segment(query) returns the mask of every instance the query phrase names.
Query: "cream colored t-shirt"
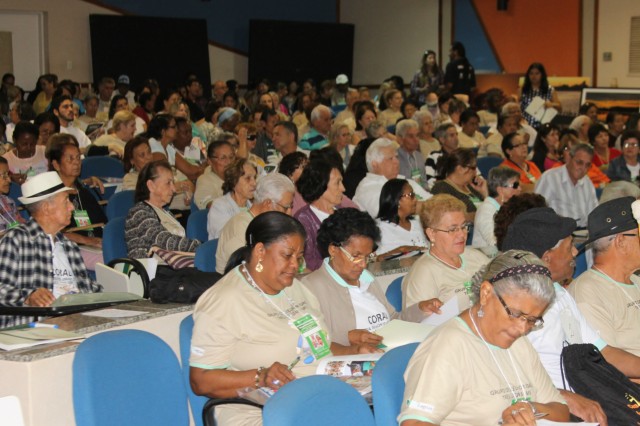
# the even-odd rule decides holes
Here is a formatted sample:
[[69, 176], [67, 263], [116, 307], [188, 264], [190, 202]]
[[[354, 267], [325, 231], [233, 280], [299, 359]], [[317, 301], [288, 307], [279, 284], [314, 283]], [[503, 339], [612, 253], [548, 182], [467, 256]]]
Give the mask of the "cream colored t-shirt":
[[458, 305], [461, 312], [471, 306], [471, 301], [464, 283], [470, 283], [473, 276], [482, 266], [489, 262], [489, 258], [481, 252], [467, 246], [461, 255], [462, 263], [461, 268], [455, 269], [444, 264], [431, 255], [429, 251], [424, 254], [415, 262], [402, 282], [403, 309], [421, 301], [437, 298], [445, 303], [455, 295], [458, 299]]
[[487, 142], [484, 136], [480, 132], [476, 131], [473, 137], [468, 136], [467, 134], [462, 131], [458, 132], [459, 148], [463, 148], [470, 149], [477, 148], [483, 146], [485, 146]]
[[600, 272], [590, 269], [572, 282], [568, 289], [569, 293], [573, 296], [580, 310], [591, 326], [609, 345], [623, 349], [640, 357], [640, 290], [638, 286], [640, 282], [640, 278], [634, 275], [631, 276], [632, 286], [614, 281]]
[[[512, 388], [517, 398], [531, 398], [531, 402], [545, 403], [564, 402], [540, 362], [537, 354], [527, 338], [518, 338], [508, 350], [489, 345], [489, 349], [461, 318], [456, 317], [436, 329], [417, 349], [410, 361], [404, 376], [406, 385], [399, 421], [413, 419], [445, 426], [493, 426], [497, 424], [504, 409], [510, 406], [514, 397]], [[509, 382], [504, 379], [492, 357], [492, 352]]]
[[[194, 310], [194, 327], [191, 345], [190, 366], [205, 369], [224, 369], [241, 371], [271, 366], [275, 361], [288, 365], [297, 357], [300, 344], [300, 332], [294, 327], [289, 325], [290, 320], [267, 300], [267, 298], [280, 309], [296, 319], [308, 313], [314, 316], [323, 330], [327, 331], [317, 299], [298, 280], [294, 280], [292, 285], [275, 296], [264, 296], [250, 285], [237, 267], [219, 281], [199, 298]], [[216, 408], [216, 417], [219, 425], [254, 424], [261, 424], [261, 411], [249, 406], [225, 406]], [[302, 377], [314, 374], [317, 367], [317, 360], [307, 364], [302, 360], [291, 370], [296, 377]], [[294, 315], [294, 307], [299, 313]]]
[[232, 217], [224, 226], [220, 234], [216, 255], [216, 272], [223, 274], [227, 263], [232, 254], [238, 249], [246, 244], [245, 237], [246, 230], [253, 217], [251, 213], [247, 210], [239, 213]]
[[224, 182], [222, 179], [211, 170], [209, 165], [204, 171], [202, 175], [197, 178], [194, 196], [194, 203], [201, 209], [205, 209], [209, 203], [210, 203], [215, 199], [223, 195], [222, 186]]

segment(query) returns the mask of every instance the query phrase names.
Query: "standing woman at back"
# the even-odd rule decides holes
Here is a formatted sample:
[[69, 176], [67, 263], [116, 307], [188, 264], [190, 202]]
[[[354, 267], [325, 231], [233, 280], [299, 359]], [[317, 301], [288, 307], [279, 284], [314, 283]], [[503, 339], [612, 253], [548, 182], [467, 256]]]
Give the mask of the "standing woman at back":
[[530, 65], [525, 75], [525, 80], [520, 92], [520, 98], [521, 108], [523, 116], [530, 125], [536, 129], [540, 127], [542, 123], [526, 112], [526, 109], [531, 103], [535, 97], [541, 97], [545, 102], [545, 108], [556, 108], [558, 112], [562, 112], [562, 107], [555, 89], [549, 85], [546, 71], [543, 64], [535, 62]]
[[436, 53], [432, 50], [426, 50], [422, 56], [421, 67], [415, 74], [411, 83], [411, 96], [421, 104], [425, 104], [427, 95], [432, 92], [438, 92], [444, 88], [444, 73], [442, 69], [438, 64], [436, 60]]

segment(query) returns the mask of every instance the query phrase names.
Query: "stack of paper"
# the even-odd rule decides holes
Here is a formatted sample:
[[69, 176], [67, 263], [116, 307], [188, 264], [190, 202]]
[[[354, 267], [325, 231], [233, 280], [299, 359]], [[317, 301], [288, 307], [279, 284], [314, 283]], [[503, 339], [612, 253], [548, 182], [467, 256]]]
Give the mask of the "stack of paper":
[[382, 327], [376, 330], [376, 334], [382, 336], [383, 340], [382, 344], [386, 347], [386, 350], [412, 343], [418, 342], [422, 342], [435, 327], [431, 325], [410, 322], [394, 319], [389, 322]]
[[0, 349], [7, 351], [31, 347], [33, 346], [64, 341], [84, 338], [84, 335], [66, 331], [55, 328], [43, 327], [39, 328], [28, 328], [8, 330], [0, 330]]

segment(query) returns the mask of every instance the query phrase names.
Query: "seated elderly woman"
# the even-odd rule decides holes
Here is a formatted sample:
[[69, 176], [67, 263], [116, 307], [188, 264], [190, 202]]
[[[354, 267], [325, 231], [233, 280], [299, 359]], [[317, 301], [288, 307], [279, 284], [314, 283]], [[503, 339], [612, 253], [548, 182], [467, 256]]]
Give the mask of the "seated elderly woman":
[[143, 136], [137, 136], [131, 140], [125, 145], [123, 161], [125, 174], [122, 185], [122, 190], [135, 190], [140, 170], [148, 163], [152, 160], [152, 154], [148, 139]]
[[496, 167], [490, 170], [488, 178], [488, 189], [489, 195], [478, 208], [475, 218], [472, 242], [472, 247], [483, 248], [488, 248], [483, 252], [493, 257], [497, 252], [496, 238], [494, 234], [494, 217], [501, 207], [501, 206], [515, 195], [519, 195], [521, 191], [520, 184], [520, 174], [515, 170], [505, 167]]
[[[343, 355], [376, 351], [372, 347], [364, 344], [347, 346], [332, 342], [317, 299], [295, 278], [304, 252], [305, 231], [299, 222], [284, 213], [272, 211], [258, 215], [249, 223], [245, 233], [245, 244], [232, 255], [229, 266], [236, 265], [225, 276], [199, 298], [194, 311], [194, 325], [190, 363], [190, 377], [193, 390], [197, 394], [217, 398], [237, 398], [237, 390], [241, 388], [271, 387], [274, 391], [296, 378], [314, 374], [319, 360], [328, 355]], [[261, 410], [244, 405], [224, 405], [216, 408], [215, 416], [218, 425], [262, 425]]]
[[432, 114], [426, 110], [419, 110], [413, 115], [412, 119], [418, 123], [418, 128], [419, 130], [418, 135], [420, 146], [420, 151], [426, 159], [433, 151], [437, 151], [441, 149], [440, 142], [435, 138], [433, 134], [435, 130], [434, 127]]
[[125, 236], [129, 257], [136, 259], [149, 257], [149, 251], [153, 246], [166, 250], [174, 251], [193, 252], [200, 245], [200, 241], [187, 238], [185, 230], [170, 212], [164, 208], [169, 204], [175, 193], [174, 179], [171, 167], [168, 162], [161, 160], [151, 162], [144, 166], [140, 172], [136, 187], [135, 198], [136, 204], [130, 209], [125, 222]]
[[438, 165], [441, 180], [437, 181], [434, 185], [431, 192], [434, 194], [448, 194], [453, 196], [463, 202], [466, 207], [466, 216], [468, 221], [473, 222], [478, 205], [488, 196], [487, 183], [481, 176], [477, 175], [477, 166], [476, 155], [472, 149], [456, 149], [440, 161]]
[[[285, 155], [278, 166], [278, 172], [289, 178], [293, 183], [295, 185], [299, 179], [304, 169], [308, 165], [309, 161], [307, 155], [302, 152], [297, 151], [292, 153]], [[299, 210], [306, 205], [306, 203], [301, 195], [296, 188], [292, 206], [292, 214], [295, 214]]]
[[345, 170], [348, 166], [356, 146], [352, 144], [353, 135], [347, 123], [342, 123], [338, 123], [333, 125], [329, 133], [329, 146], [336, 150], [340, 155], [343, 161], [343, 166]]
[[417, 251], [424, 251], [428, 245], [425, 234], [419, 219], [415, 218], [417, 203], [416, 196], [407, 180], [395, 178], [388, 181], [383, 185], [380, 196], [380, 204], [378, 216], [376, 222], [380, 230], [381, 236], [377, 251], [377, 261], [381, 261], [386, 259], [412, 255]]
[[589, 143], [589, 138], [588, 131], [592, 123], [591, 118], [586, 115], [577, 115], [572, 121], [569, 128], [576, 131], [579, 142], [584, 143]]
[[541, 175], [541, 173], [537, 166], [533, 162], [526, 159], [528, 154], [528, 146], [523, 136], [518, 133], [511, 133], [504, 136], [501, 146], [505, 159], [500, 165], [514, 169], [520, 173], [520, 180], [523, 192], [532, 192]]
[[294, 217], [300, 221], [304, 227], [307, 235], [304, 257], [306, 266], [309, 270], [317, 270], [322, 264], [322, 258], [317, 245], [317, 234], [322, 222], [332, 215], [343, 200], [344, 188], [341, 171], [327, 162], [312, 161], [304, 169], [296, 184], [298, 191], [307, 204], [295, 213]]
[[609, 146], [609, 139], [610, 137], [609, 132], [605, 126], [601, 124], [595, 124], [590, 126], [588, 130], [589, 143], [594, 147], [594, 154], [592, 164], [599, 168], [606, 173], [609, 163], [614, 159], [621, 155], [621, 151]]
[[511, 250], [496, 257], [482, 273], [478, 274], [471, 287], [476, 304], [431, 333], [416, 350], [405, 371], [406, 386], [399, 421], [402, 426], [465, 424], [480, 426], [497, 425], [534, 425], [539, 417], [554, 421], [566, 422], [569, 418], [569, 410], [540, 362], [537, 352], [523, 335], [543, 324], [542, 316], [549, 304], [553, 302], [555, 294], [550, 272], [533, 253]]
[[367, 263], [375, 257], [373, 251], [380, 234], [375, 222], [367, 213], [351, 208], [345, 208], [339, 210], [323, 222], [318, 233], [318, 243], [320, 251], [325, 258], [320, 268], [302, 279], [303, 284], [317, 297], [333, 341], [345, 345], [359, 344], [378, 345], [383, 339], [373, 332], [394, 318], [417, 322], [422, 320], [430, 312], [437, 309], [433, 301], [423, 301], [416, 303], [399, 313], [388, 302], [380, 285], [371, 273], [366, 270]]
[[229, 219], [244, 209], [250, 208], [256, 187], [256, 182], [257, 170], [254, 164], [250, 163], [245, 158], [240, 158], [226, 168], [224, 172], [224, 181], [222, 187], [224, 195], [213, 200], [208, 213], [207, 225], [209, 240], [219, 238], [222, 229]]
[[607, 176], [613, 181], [618, 181], [623, 180], [631, 182], [637, 182], [640, 171], [640, 152], [639, 148], [640, 140], [640, 132], [636, 130], [627, 130], [621, 135], [622, 155], [615, 158], [610, 162], [607, 171]]
[[452, 196], [445, 194], [439, 194], [426, 201], [420, 215], [422, 222], [431, 245], [428, 251], [415, 262], [402, 282], [403, 306], [410, 306], [418, 301], [438, 298], [440, 303], [444, 303], [453, 297], [457, 297], [459, 310], [463, 310], [471, 305], [471, 294], [470, 287], [471, 279], [478, 270], [490, 260], [483, 253], [466, 245], [470, 225], [465, 218], [465, 205], [459, 200]]
[[[96, 139], [93, 145], [108, 148], [110, 154], [112, 153], [116, 155], [121, 159], [124, 155], [125, 145], [133, 138], [136, 131], [136, 118], [140, 118], [134, 114], [127, 110], [123, 110], [116, 113], [113, 118], [113, 133], [103, 135]], [[127, 99], [123, 97], [125, 103]]]

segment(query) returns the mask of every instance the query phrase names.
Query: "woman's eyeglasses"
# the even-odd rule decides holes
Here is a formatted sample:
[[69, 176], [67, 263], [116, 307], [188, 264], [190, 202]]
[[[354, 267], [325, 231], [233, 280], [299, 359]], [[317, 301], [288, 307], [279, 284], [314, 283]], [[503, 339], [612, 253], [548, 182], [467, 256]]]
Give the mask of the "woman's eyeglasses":
[[501, 296], [496, 292], [495, 293], [498, 299], [504, 308], [508, 316], [512, 319], [516, 319], [522, 321], [526, 321], [530, 326], [534, 327], [538, 327], [543, 326], [544, 322], [543, 318], [530, 316], [524, 314], [520, 312], [511, 310]]
[[405, 193], [401, 194], [400, 198], [402, 198], [406, 197], [411, 199], [415, 199], [416, 198], [416, 194], [413, 192], [408, 192], [410, 193]]
[[510, 184], [501, 185], [503, 186], [501, 187], [507, 188], [518, 189], [520, 187], [520, 183], [521, 182], [517, 181]]
[[348, 251], [341, 246], [337, 246], [343, 253], [351, 263], [356, 264], [364, 265], [374, 262], [376, 255], [375, 253], [372, 253], [367, 256], [355, 256], [351, 255]]
[[460, 232], [467, 233], [469, 232], [471, 227], [471, 223], [464, 223], [463, 225], [457, 226], [444, 230], [445, 229], [431, 228], [433, 230], [450, 234], [454, 234]]

